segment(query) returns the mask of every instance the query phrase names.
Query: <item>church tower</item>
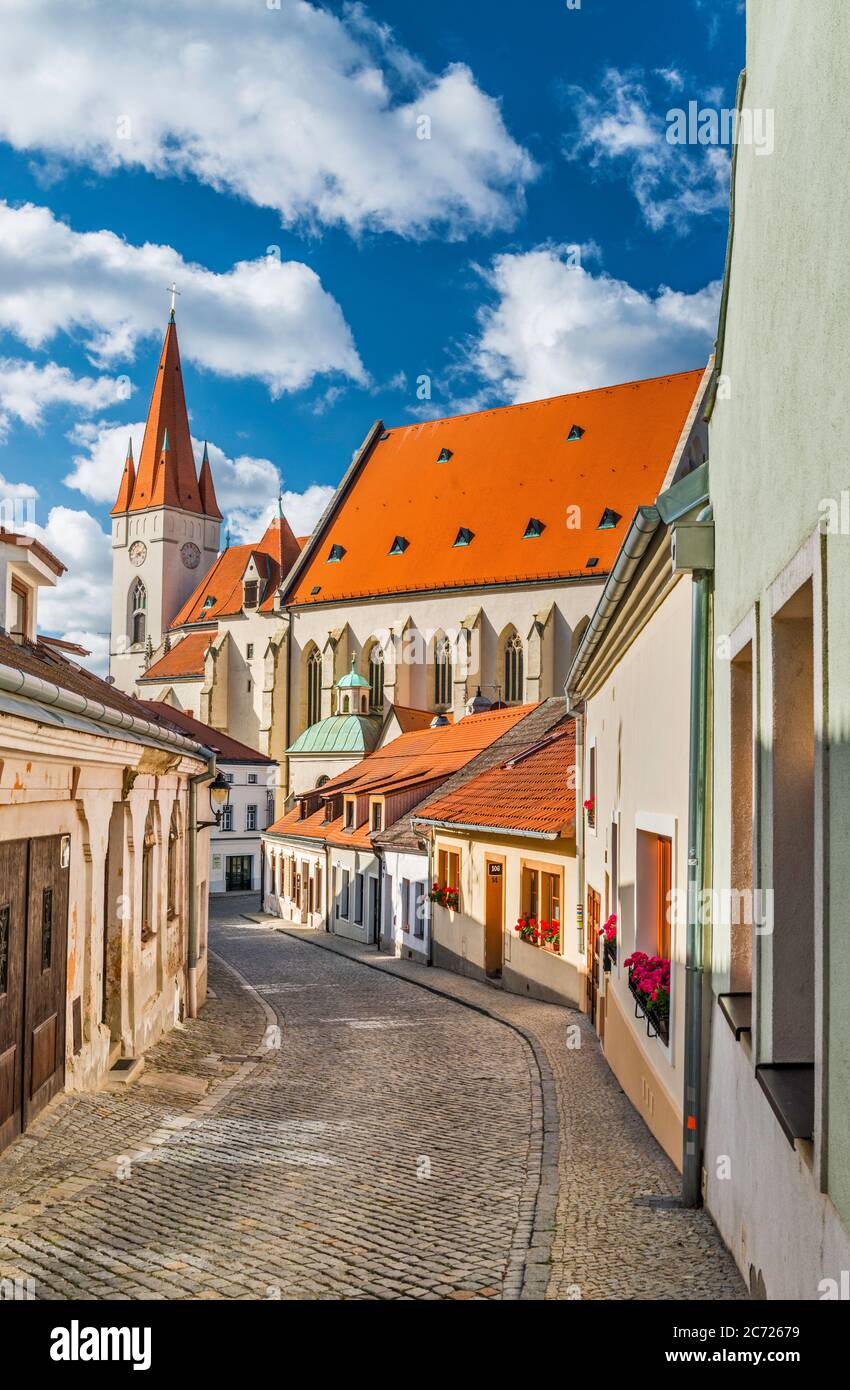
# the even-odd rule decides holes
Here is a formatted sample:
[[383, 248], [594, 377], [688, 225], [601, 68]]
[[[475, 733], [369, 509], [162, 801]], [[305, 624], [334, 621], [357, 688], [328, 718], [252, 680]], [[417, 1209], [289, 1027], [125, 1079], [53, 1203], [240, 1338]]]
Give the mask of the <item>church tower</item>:
[[111, 673], [118, 688], [131, 693], [146, 664], [146, 653], [158, 651], [171, 620], [217, 558], [222, 517], [217, 504], [206, 448], [199, 477], [196, 470], [184, 393], [174, 311], [172, 306], [149, 409], [138, 466], [130, 443], [116, 503], [112, 509], [112, 582]]

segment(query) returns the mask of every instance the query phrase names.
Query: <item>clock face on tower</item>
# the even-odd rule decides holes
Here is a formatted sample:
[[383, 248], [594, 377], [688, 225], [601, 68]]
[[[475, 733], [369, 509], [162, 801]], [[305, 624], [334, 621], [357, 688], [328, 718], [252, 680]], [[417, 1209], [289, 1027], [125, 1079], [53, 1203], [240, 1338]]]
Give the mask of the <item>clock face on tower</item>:
[[188, 569], [193, 569], [198, 566], [200, 558], [200, 551], [198, 546], [191, 542], [186, 542], [181, 548], [181, 557], [184, 564]]
[[140, 566], [144, 561], [147, 552], [146, 545], [140, 541], [136, 541], [131, 546], [129, 550], [129, 558], [131, 563], [135, 566]]

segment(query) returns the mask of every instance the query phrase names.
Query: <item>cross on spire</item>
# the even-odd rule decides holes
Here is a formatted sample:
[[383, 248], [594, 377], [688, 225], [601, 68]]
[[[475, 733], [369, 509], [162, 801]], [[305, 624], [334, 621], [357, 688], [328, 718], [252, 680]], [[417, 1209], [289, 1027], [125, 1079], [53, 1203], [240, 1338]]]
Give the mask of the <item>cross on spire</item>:
[[176, 298], [181, 292], [177, 290], [176, 283], [172, 281], [171, 285], [166, 288], [171, 295], [170, 317], [172, 321], [175, 316]]

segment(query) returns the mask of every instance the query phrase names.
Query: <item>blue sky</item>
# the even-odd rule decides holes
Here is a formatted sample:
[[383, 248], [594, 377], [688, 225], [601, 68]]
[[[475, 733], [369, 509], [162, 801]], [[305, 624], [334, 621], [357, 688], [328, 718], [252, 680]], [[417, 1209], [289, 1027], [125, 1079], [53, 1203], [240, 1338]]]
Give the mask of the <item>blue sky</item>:
[[236, 539], [257, 533], [282, 483], [296, 530], [308, 529], [374, 418], [394, 424], [696, 366], [711, 350], [726, 239], [728, 152], [666, 144], [665, 112], [690, 101], [729, 107], [744, 58], [744, 18], [738, 0], [580, 0], [532, 0], [523, 6], [482, 0], [316, 6], [285, 0], [146, 0], [76, 7], [32, 0], [5, 13], [0, 83], [0, 493], [6, 509], [18, 502], [71, 568], [60, 599], [43, 605], [44, 628], [87, 636], [99, 657], [108, 625], [109, 554], [104, 531], [130, 425], [137, 447], [168, 309], [167, 283], [177, 279], [179, 327], [193, 435], [209, 439], [217, 484]]

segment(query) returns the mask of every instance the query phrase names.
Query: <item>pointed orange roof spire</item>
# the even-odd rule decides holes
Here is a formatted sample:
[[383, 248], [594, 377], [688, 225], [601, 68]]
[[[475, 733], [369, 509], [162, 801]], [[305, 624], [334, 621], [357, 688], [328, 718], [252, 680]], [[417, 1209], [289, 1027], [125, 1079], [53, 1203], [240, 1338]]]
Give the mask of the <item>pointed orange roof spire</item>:
[[133, 455], [132, 437], [128, 443], [128, 448], [117, 499], [115, 504], [111, 510], [111, 514], [118, 514], [127, 511], [133, 494], [136, 476]]
[[221, 520], [222, 516], [217, 502], [209, 459], [207, 442], [205, 440], [202, 464], [199, 479], [199, 491], [203, 511], [206, 516]]
[[176, 326], [172, 313], [167, 328], [149, 409], [136, 478], [128, 509], [134, 511], [156, 506], [167, 505], [198, 513], [204, 511], [198, 484], [184, 393]]

